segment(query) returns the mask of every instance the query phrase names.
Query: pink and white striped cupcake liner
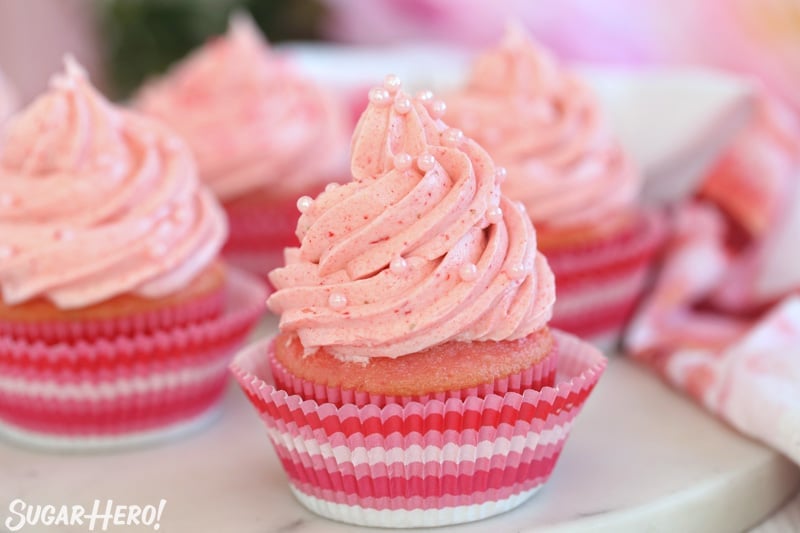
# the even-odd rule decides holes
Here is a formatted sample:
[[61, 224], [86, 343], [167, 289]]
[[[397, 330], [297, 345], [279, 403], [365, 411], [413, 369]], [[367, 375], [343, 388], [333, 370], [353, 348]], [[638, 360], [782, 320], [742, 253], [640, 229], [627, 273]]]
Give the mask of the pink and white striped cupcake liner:
[[295, 234], [297, 222], [300, 214], [296, 206], [296, 198], [290, 198], [281, 202], [262, 206], [225, 206], [229, 222], [229, 237], [223, 249], [223, 255], [230, 264], [266, 279], [269, 272], [283, 264], [283, 249], [289, 246], [297, 246], [299, 243]]
[[555, 386], [534, 390], [489, 394], [420, 401], [411, 400], [386, 405], [319, 402], [276, 388], [271, 369], [270, 340], [259, 342], [239, 353], [230, 367], [248, 397], [258, 411], [298, 500], [312, 511], [332, 519], [360, 525], [387, 527], [427, 527], [453, 524], [481, 519], [512, 509], [527, 500], [550, 476], [577, 415], [603, 372], [607, 361], [597, 349], [565, 333], [554, 332], [558, 345], [558, 367]]
[[92, 341], [123, 336], [129, 337], [139, 334], [150, 334], [220, 317], [225, 307], [226, 299], [225, 289], [221, 289], [191, 301], [136, 314], [102, 319], [77, 321], [20, 321], [14, 322], [0, 321], [0, 338], [9, 338], [30, 343], [41, 342], [47, 344], [56, 344], [61, 342], [72, 343], [79, 341]]
[[0, 433], [29, 445], [64, 448], [101, 448], [151, 443], [201, 425], [209, 419], [225, 388], [228, 364], [232, 354], [245, 338], [263, 311], [266, 292], [263, 284], [249, 275], [230, 268], [223, 309], [216, 317], [151, 332], [51, 344], [0, 334]]
[[590, 341], [608, 349], [618, 342], [622, 330], [632, 315], [650, 277], [654, 259], [663, 243], [666, 231], [662, 215], [657, 212], [643, 214], [639, 225], [627, 234], [588, 246], [545, 253], [556, 278], [557, 294], [551, 325]]
[[[291, 395], [296, 394], [305, 399], [312, 399], [319, 403], [332, 403], [338, 406], [352, 404], [358, 407], [371, 404], [380, 407], [391, 403], [405, 405], [411, 402], [425, 402], [433, 400], [444, 402], [451, 398], [464, 399], [471, 396], [483, 397], [490, 394], [502, 395], [508, 392], [516, 392], [521, 393], [529, 389], [538, 390], [546, 386], [554, 386], [557, 369], [558, 347], [554, 342], [553, 350], [539, 362], [515, 374], [496, 379], [493, 383], [488, 383], [466, 389], [446, 391], [411, 397], [401, 396], [390, 396], [332, 386], [322, 385], [293, 375], [274, 357], [270, 357], [270, 370], [277, 389], [284, 390]], [[271, 344], [267, 352], [272, 353], [273, 349]]]

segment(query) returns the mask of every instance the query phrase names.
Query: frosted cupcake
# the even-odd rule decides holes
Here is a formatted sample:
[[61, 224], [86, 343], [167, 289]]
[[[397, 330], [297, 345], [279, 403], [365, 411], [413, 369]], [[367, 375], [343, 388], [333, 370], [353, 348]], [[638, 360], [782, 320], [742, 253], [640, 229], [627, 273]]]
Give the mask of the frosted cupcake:
[[55, 76], [48, 91], [8, 123], [0, 145], [0, 433], [37, 445], [101, 446], [151, 441], [197, 426], [208, 419], [224, 389], [228, 357], [256, 321], [265, 289], [261, 283], [225, 267], [217, 257], [227, 231], [224, 214], [211, 193], [198, 183], [191, 153], [181, 140], [158, 123], [113, 107], [95, 91], [78, 65], [68, 59], [66, 73]]
[[230, 236], [224, 252], [231, 262], [264, 276], [281, 262], [283, 247], [297, 245], [294, 230], [298, 216], [295, 204], [298, 196], [318, 193], [329, 182], [341, 178], [346, 172], [346, 138], [344, 122], [332, 100], [283, 58], [270, 50], [256, 27], [249, 18], [234, 17], [227, 35], [212, 40], [158, 80], [145, 86], [137, 99], [138, 108], [163, 120], [185, 138], [196, 156], [200, 179], [212, 189], [227, 211], [230, 223]]
[[426, 93], [413, 99], [400, 90], [400, 80], [390, 75], [383, 86], [370, 91], [370, 102], [356, 129], [352, 145], [352, 181], [300, 202], [299, 247], [286, 251], [287, 264], [269, 275], [277, 291], [268, 299], [269, 308], [280, 315], [278, 338], [254, 345], [238, 355], [231, 368], [262, 417], [298, 501], [318, 514], [350, 523], [390, 527], [436, 526], [474, 520], [512, 509], [530, 497], [550, 475], [573, 420], [604, 368], [605, 360], [597, 350], [547, 326], [554, 300], [553, 276], [544, 257], [537, 251], [536, 235], [526, 212], [500, 194], [494, 162], [480, 146], [439, 120], [444, 106]]
[[511, 198], [524, 204], [537, 230], [540, 250], [547, 256], [555, 274], [558, 287], [558, 301], [554, 309], [553, 325], [605, 344], [616, 341], [646, 282], [648, 269], [662, 239], [662, 222], [655, 214], [646, 212], [637, 206], [640, 178], [618, 143], [605, 127], [590, 89], [574, 75], [561, 69], [547, 52], [537, 47], [520, 27], [512, 26], [499, 46], [480, 55], [475, 61], [468, 82], [458, 93], [449, 96], [445, 119], [477, 140], [508, 173], [502, 190]]

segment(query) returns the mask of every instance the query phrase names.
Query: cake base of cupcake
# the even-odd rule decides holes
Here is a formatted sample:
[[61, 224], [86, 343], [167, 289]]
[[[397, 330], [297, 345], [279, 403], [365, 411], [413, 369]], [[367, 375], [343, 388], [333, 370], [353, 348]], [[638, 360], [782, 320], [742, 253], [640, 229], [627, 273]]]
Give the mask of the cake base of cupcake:
[[311, 510], [332, 519], [362, 525], [388, 527], [440, 526], [480, 519], [512, 509], [526, 500], [549, 478], [575, 420], [606, 366], [606, 360], [596, 348], [570, 335], [553, 330], [558, 352], [555, 386], [539, 389], [419, 401], [392, 402], [385, 405], [319, 402], [279, 388], [272, 373], [273, 340], [262, 340], [239, 353], [230, 367], [247, 396], [258, 411], [298, 500]]
[[408, 510], [402, 509], [377, 509], [348, 504], [336, 503], [309, 495], [290, 484], [291, 492], [303, 506], [315, 513], [329, 519], [355, 525], [371, 527], [404, 528], [437, 527], [477, 521], [510, 511], [524, 503], [532, 497], [541, 489], [542, 485], [519, 492], [502, 500], [493, 500], [482, 503], [441, 508]]
[[31, 431], [0, 422], [0, 438], [10, 443], [37, 450], [80, 453], [87, 452], [111, 452], [157, 445], [184, 438], [207, 428], [222, 416], [222, 406], [217, 402], [194, 417], [160, 428], [116, 435], [71, 436], [62, 436], [46, 433]]
[[217, 317], [154, 332], [49, 344], [0, 335], [0, 421], [6, 434], [20, 442], [47, 444], [48, 448], [74, 449], [99, 448], [105, 445], [113, 448], [156, 442], [196, 428], [212, 416], [210, 412], [219, 404], [227, 384], [227, 367], [233, 353], [243, 341], [262, 312], [266, 291], [263, 284], [246, 273], [230, 269], [227, 278], [224, 307]]

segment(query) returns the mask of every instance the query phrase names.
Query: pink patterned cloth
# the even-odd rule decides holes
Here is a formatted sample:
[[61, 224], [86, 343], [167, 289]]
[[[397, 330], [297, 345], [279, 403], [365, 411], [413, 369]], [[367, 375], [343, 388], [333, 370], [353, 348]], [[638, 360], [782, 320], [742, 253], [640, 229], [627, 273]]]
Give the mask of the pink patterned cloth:
[[741, 431], [768, 444], [800, 463], [800, 262], [800, 143], [800, 121], [786, 108], [762, 95], [753, 123], [735, 140], [701, 187], [698, 197], [676, 208], [673, 219], [673, 234], [659, 278], [634, 319], [626, 339], [626, 351], [634, 358], [656, 367], [670, 383], [692, 396], [697, 402]]

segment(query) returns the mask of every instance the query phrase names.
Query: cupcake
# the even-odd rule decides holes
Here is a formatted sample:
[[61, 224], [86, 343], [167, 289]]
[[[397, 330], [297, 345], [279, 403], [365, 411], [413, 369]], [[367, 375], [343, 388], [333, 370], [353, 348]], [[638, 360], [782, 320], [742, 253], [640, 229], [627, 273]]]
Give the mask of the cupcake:
[[65, 73], [54, 77], [48, 91], [6, 125], [0, 148], [0, 432], [15, 439], [40, 446], [91, 447], [151, 442], [199, 426], [211, 417], [225, 387], [229, 357], [257, 319], [266, 290], [261, 282], [227, 267], [217, 256], [228, 231], [224, 214], [211, 193], [199, 184], [190, 150], [177, 136], [155, 121], [112, 107], [91, 85], [82, 69], [68, 58]]
[[352, 181], [299, 202], [298, 247], [286, 251], [286, 265], [269, 274], [276, 290], [267, 303], [280, 317], [278, 337], [251, 346], [236, 357], [231, 368], [261, 417], [298, 500], [314, 512], [336, 520], [369, 526], [408, 527], [446, 525], [484, 518], [518, 506], [540, 488], [551, 472], [575, 417], [604, 369], [605, 358], [594, 348], [547, 326], [555, 296], [552, 272], [537, 248], [535, 231], [524, 209], [501, 195], [493, 161], [479, 145], [438, 120], [445, 107], [427, 91], [412, 99], [400, 89], [399, 78], [388, 76], [384, 86], [370, 91], [370, 102], [355, 131], [352, 146]]
[[663, 223], [657, 214], [645, 211], [637, 205], [640, 177], [616, 140], [606, 128], [590, 89], [574, 75], [561, 69], [547, 52], [537, 47], [521, 28], [512, 25], [500, 46], [484, 53], [475, 60], [468, 80], [461, 89], [448, 97], [445, 119], [484, 146], [497, 163], [505, 168], [507, 175], [503, 190], [510, 198], [524, 204], [537, 230], [539, 249], [546, 255], [555, 274], [559, 292], [552, 324], [572, 333], [606, 344], [616, 342], [647, 281], [649, 267], [662, 239]]
[[232, 263], [264, 276], [281, 262], [283, 247], [297, 245], [294, 230], [298, 216], [295, 202], [299, 196], [316, 194], [329, 182], [339, 179], [346, 173], [346, 137], [344, 121], [332, 99], [278, 54], [270, 50], [255, 25], [248, 17], [233, 17], [227, 35], [214, 39], [176, 66], [162, 78], [146, 85], [136, 99], [136, 106], [146, 113], [161, 119], [183, 136], [195, 154], [201, 180], [211, 188], [223, 205], [229, 218], [230, 234], [223, 253]]

